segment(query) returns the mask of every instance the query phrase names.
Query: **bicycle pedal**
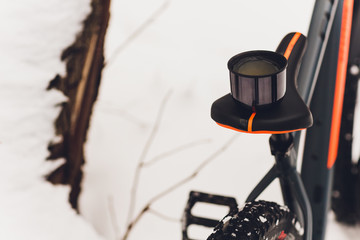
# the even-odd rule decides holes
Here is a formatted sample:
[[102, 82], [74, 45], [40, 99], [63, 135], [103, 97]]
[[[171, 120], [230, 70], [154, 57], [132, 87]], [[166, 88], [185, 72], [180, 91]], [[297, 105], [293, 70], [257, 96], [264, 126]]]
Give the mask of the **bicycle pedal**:
[[194, 191], [190, 191], [189, 197], [182, 219], [182, 223], [183, 227], [182, 231], [183, 235], [183, 240], [196, 240], [189, 237], [188, 233], [188, 229], [190, 225], [198, 225], [210, 228], [214, 228], [219, 222], [219, 218], [218, 220], [198, 216], [194, 216], [191, 212], [194, 207], [197, 203], [207, 203], [216, 205], [225, 206], [229, 207], [229, 213], [236, 212], [237, 210], [237, 203], [235, 198], [231, 197], [211, 194], [200, 192]]

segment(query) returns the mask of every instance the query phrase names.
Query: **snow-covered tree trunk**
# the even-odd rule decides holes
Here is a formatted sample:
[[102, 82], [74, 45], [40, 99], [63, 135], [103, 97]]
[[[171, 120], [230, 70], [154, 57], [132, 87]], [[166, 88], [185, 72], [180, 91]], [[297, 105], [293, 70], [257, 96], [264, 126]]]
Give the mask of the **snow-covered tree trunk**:
[[81, 168], [84, 163], [84, 144], [85, 142], [93, 105], [97, 97], [104, 61], [103, 51], [105, 34], [108, 25], [109, 15], [110, 0], [92, 0], [91, 5], [92, 9], [90, 13], [83, 23], [83, 30], [78, 35], [74, 43], [63, 51], [61, 59], [66, 62], [66, 76], [57, 75], [50, 83], [48, 89], [56, 88], [61, 91], [68, 97], [68, 101], [62, 103], [62, 109], [55, 123], [56, 130], [56, 134], [61, 137], [61, 142], [50, 143], [48, 148], [50, 152], [48, 159], [53, 160], [61, 158], [65, 158], [65, 163], [48, 175], [47, 179], [54, 184], [69, 184], [71, 188], [69, 200], [73, 208], [78, 209], [77, 202], [81, 186], [82, 172]]

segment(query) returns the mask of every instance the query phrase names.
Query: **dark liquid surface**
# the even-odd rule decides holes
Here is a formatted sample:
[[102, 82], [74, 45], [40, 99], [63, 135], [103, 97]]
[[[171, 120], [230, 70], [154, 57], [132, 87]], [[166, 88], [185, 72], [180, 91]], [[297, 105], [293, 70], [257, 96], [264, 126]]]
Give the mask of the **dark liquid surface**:
[[268, 61], [261, 59], [262, 60], [256, 59], [258, 60], [251, 60], [244, 62], [235, 64], [233, 68], [233, 71], [244, 75], [255, 76], [269, 75], [277, 73], [280, 69], [272, 63]]

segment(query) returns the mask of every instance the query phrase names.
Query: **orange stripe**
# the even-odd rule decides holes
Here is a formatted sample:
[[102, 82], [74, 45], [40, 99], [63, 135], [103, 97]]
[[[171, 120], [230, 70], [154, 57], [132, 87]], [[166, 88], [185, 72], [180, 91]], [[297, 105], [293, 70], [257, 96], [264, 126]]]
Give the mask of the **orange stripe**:
[[252, 132], [252, 127], [254, 118], [256, 114], [256, 112], [253, 112], [248, 121], [248, 131], [251, 132]]
[[216, 122], [219, 126], [233, 130], [244, 133], [259, 134], [277, 134], [288, 133], [298, 131], [306, 129], [305, 128], [293, 130], [279, 131], [269, 131], [265, 130], [255, 131], [247, 131], [238, 129], [227, 125]]
[[284, 54], [284, 56], [287, 60], [288, 59], [293, 49], [293, 48], [301, 35], [301, 33], [297, 32], [296, 32], [290, 42]]
[[343, 101], [345, 89], [347, 67], [351, 32], [352, 19], [353, 7], [353, 0], [345, 0], [343, 5], [342, 20], [340, 38], [337, 69], [335, 91], [334, 96], [332, 117], [332, 121], [330, 133], [329, 149], [328, 154], [328, 160], [327, 165], [328, 169], [332, 168], [336, 160], [338, 152], [338, 145], [340, 132], [342, 111], [343, 105]]

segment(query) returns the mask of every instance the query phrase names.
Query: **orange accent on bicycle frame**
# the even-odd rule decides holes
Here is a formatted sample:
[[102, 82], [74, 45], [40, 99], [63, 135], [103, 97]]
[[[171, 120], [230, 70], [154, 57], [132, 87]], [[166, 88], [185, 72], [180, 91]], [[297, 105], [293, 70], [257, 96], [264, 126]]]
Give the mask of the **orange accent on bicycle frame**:
[[241, 130], [227, 125], [216, 122], [219, 126], [226, 128], [243, 133], [260, 134], [280, 134], [293, 132], [303, 130], [306, 128], [293, 130], [277, 131], [269, 131], [265, 130], [253, 131], [250, 132], [250, 131]]
[[342, 19], [341, 27], [337, 69], [336, 78], [335, 90], [334, 95], [332, 117], [330, 135], [328, 157], [327, 168], [330, 169], [332, 168], [336, 160], [338, 152], [339, 135], [340, 135], [341, 120], [345, 88], [347, 67], [349, 50], [351, 31], [352, 20], [353, 6], [353, 0], [345, 0], [343, 4]]
[[284, 54], [284, 56], [287, 60], [288, 59], [293, 49], [293, 48], [301, 35], [301, 33], [297, 32], [296, 32], [292, 38]]
[[253, 112], [248, 121], [248, 132], [252, 132], [252, 126], [254, 118], [256, 114], [256, 112]]

